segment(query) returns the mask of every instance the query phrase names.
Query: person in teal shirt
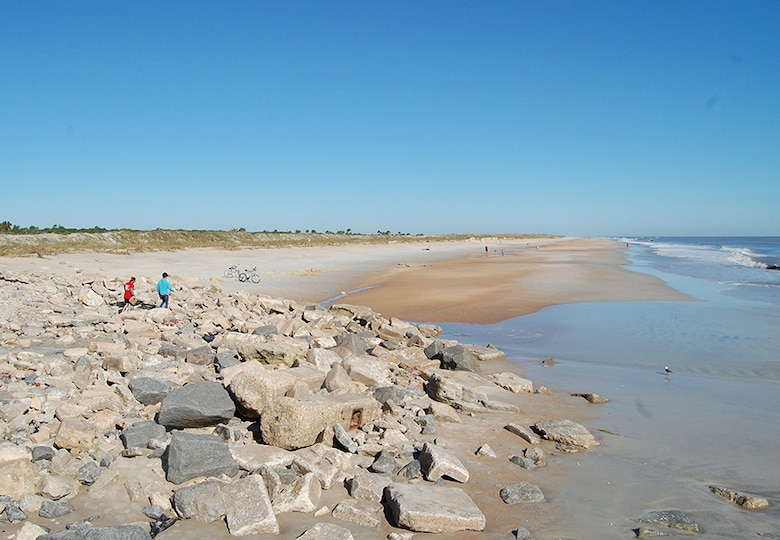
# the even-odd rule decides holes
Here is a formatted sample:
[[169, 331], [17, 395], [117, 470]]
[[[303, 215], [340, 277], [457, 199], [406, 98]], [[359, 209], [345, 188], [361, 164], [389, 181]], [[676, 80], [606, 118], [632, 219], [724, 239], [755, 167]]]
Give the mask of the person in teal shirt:
[[161, 301], [160, 307], [169, 308], [169, 296], [173, 289], [170, 283], [167, 279], [168, 275], [165, 271], [162, 274], [162, 279], [159, 280], [157, 284], [157, 291]]

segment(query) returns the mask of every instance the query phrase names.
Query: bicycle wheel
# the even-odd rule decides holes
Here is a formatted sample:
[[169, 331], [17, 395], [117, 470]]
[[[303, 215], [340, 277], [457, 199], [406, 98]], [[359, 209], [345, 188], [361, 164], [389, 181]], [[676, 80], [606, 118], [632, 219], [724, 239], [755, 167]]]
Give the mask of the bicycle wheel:
[[260, 276], [257, 274], [252, 274], [250, 280], [251, 278], [252, 283], [259, 283], [261, 280]]
[[224, 273], [224, 277], [227, 278], [231, 278], [235, 277], [234, 271], [230, 270], [226, 270]]
[[239, 273], [238, 277], [239, 281], [244, 282], [245, 282], [249, 279], [248, 278], [247, 274], [242, 272], [243, 273]]

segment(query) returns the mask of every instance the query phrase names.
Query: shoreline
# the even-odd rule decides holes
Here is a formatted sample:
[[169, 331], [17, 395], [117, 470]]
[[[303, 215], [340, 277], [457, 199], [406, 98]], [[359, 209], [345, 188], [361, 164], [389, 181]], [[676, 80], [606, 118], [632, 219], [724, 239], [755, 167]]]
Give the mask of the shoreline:
[[[400, 315], [407, 299], [416, 297], [449, 274], [457, 275], [459, 294], [446, 296], [441, 290], [442, 282], [434, 295], [421, 295], [431, 309], [425, 312], [417, 306], [413, 320], [447, 313], [432, 302], [438, 297], [453, 302], [469, 302], [469, 294], [478, 291], [483, 305], [470, 312], [471, 321], [484, 321], [490, 302], [496, 303], [498, 316], [505, 318], [521, 311], [539, 309], [544, 302], [617, 301], [638, 296], [645, 299], [677, 298], [677, 293], [658, 280], [646, 280], [647, 275], [631, 273], [620, 266], [623, 259], [617, 242], [587, 239], [557, 239], [534, 242], [533, 248], [526, 242], [500, 244], [505, 255], [486, 254], [482, 243], [432, 244], [426, 249], [403, 246], [362, 246], [276, 249], [241, 253], [248, 259], [261, 260], [263, 280], [259, 285], [230, 281], [213, 275], [224, 263], [225, 253], [208, 249], [183, 252], [122, 255], [89, 254], [69, 254], [41, 259], [1, 260], [3, 271], [27, 271], [56, 274], [104, 274], [109, 281], [127, 279], [123, 272], [139, 275], [139, 296], [150, 294], [155, 269], [164, 270], [191, 291], [217, 283], [225, 290], [305, 301], [341, 293], [339, 289], [351, 290], [379, 282], [383, 285], [342, 296], [338, 303], [365, 305], [385, 317], [406, 318]], [[473, 472], [468, 488], [490, 525], [481, 533], [458, 533], [447, 537], [469, 539], [501, 534], [520, 526], [538, 530], [550, 529], [563, 507], [554, 499], [538, 507], [531, 505], [523, 507], [522, 522], [513, 507], [505, 505], [496, 494], [505, 479], [518, 474], [539, 485], [544, 492], [553, 493], [564, 489], [577, 460], [566, 455], [550, 454], [551, 464], [527, 476], [506, 458], [518, 451], [518, 437], [501, 428], [509, 421], [529, 425], [544, 419], [567, 418], [587, 424], [601, 413], [583, 400], [564, 394], [519, 394], [512, 399], [522, 412], [465, 417], [463, 424], [442, 425], [437, 436], [452, 447]], [[171, 530], [208, 532], [208, 538], [231, 538], [222, 524], [208, 525], [189, 520]], [[279, 518], [287, 532], [276, 537], [285, 540], [295, 538], [292, 525], [317, 522], [313, 516], [292, 514]], [[506, 371], [523, 374], [523, 368], [506, 358], [483, 362], [484, 374]], [[486, 460], [473, 456], [478, 444], [489, 440], [499, 459]], [[522, 269], [522, 281], [538, 289], [532, 301], [519, 302], [530, 290], [506, 276]], [[608, 286], [610, 279], [618, 279], [623, 289], [610, 296]], [[377, 538], [375, 530], [355, 534], [355, 538]], [[487, 279], [496, 287], [489, 294], [479, 287]], [[577, 278], [563, 291], [556, 290], [573, 274]], [[86, 517], [93, 506], [74, 503]], [[175, 291], [170, 306], [177, 311]], [[382, 293], [376, 297], [360, 297], [368, 293]], [[554, 274], [556, 281], [543, 285]], [[342, 495], [340, 487], [331, 497]], [[0, 319], [8, 317], [0, 311]]]

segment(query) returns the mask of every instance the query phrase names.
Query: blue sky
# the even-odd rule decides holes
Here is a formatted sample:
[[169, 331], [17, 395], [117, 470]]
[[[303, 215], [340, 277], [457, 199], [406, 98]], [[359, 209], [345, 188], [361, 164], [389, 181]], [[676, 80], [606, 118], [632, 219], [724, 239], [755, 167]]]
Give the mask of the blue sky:
[[152, 229], [342, 230], [423, 233], [547, 233], [581, 235], [780, 235], [780, 1], [442, 1], [394, 2], [0, 1], [0, 218], [18, 225]]

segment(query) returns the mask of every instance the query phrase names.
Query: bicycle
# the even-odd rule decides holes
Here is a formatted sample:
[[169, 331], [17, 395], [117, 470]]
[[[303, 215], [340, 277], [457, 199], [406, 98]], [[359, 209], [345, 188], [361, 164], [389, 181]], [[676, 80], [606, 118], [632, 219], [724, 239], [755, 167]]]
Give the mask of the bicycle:
[[261, 281], [261, 277], [257, 272], [257, 267], [250, 270], [246, 270], [243, 272], [239, 273], [238, 277], [239, 281], [243, 282], [250, 281], [253, 283], [258, 283]]
[[232, 265], [223, 274], [225, 278], [238, 278], [240, 274], [238, 265]]

